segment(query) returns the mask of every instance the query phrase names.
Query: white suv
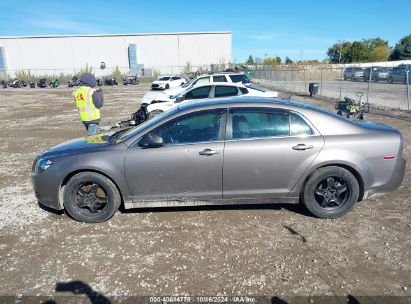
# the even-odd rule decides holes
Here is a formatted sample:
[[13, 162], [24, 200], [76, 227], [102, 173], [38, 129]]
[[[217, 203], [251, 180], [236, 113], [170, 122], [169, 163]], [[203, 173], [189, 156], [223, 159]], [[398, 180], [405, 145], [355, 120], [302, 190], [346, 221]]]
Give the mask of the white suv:
[[150, 118], [160, 114], [182, 103], [194, 101], [199, 99], [218, 98], [224, 98], [236, 96], [263, 97], [278, 98], [278, 92], [250, 86], [246, 86], [240, 83], [208, 83], [210, 84], [198, 85], [180, 93], [174, 96], [170, 96], [167, 100], [155, 101], [147, 106], [147, 112]]
[[219, 82], [228, 83], [241, 83], [245, 85], [250, 85], [251, 83], [247, 76], [241, 72], [218, 72], [220, 73], [204, 74], [199, 76], [193, 79], [189, 82], [177, 87], [166, 89], [162, 92], [152, 93], [154, 92], [148, 92], [143, 96], [142, 103], [145, 104], [149, 104], [155, 100], [165, 100], [170, 96], [174, 96], [182, 92], [190, 89], [195, 86], [202, 85], [209, 83]]
[[167, 75], [163, 76], [162, 76], [157, 80], [152, 82], [151, 89], [156, 90], [163, 90], [172, 88], [180, 86], [185, 84], [186, 80], [180, 76], [176, 75], [173, 76]]

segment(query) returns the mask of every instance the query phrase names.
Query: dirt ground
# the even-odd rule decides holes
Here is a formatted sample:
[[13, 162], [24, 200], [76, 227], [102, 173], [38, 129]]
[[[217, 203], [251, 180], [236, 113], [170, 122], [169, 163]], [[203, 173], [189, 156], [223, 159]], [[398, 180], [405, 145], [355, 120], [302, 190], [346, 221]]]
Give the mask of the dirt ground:
[[[404, 154], [408, 162], [403, 184], [396, 192], [362, 201], [345, 217], [335, 220], [324, 220], [311, 217], [301, 207], [292, 205], [181, 208], [177, 209], [149, 209], [118, 212], [110, 221], [100, 224], [84, 224], [76, 222], [67, 216], [42, 209], [35, 200], [30, 179], [32, 161], [39, 153], [56, 144], [86, 134], [77, 115], [71, 95], [72, 89], [14, 89], [0, 89], [0, 119], [2, 123], [0, 134], [0, 296], [54, 296], [86, 293], [90, 288], [104, 296], [159, 295], [228, 295], [269, 296], [288, 301], [296, 296], [396, 296], [400, 299], [410, 300], [411, 280], [411, 223], [410, 219], [411, 155], [411, 116], [396, 112], [366, 115], [367, 120], [390, 125], [401, 130], [405, 139]], [[132, 86], [104, 87], [106, 104], [102, 111], [103, 125], [126, 118], [135, 110], [148, 85]], [[331, 105], [322, 101], [299, 97], [294, 99], [332, 109]]]

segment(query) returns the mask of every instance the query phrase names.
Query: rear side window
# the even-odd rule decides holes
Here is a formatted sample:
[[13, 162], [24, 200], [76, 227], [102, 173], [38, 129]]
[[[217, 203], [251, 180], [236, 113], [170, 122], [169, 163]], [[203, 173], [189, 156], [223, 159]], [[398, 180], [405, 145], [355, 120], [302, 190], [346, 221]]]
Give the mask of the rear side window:
[[248, 89], [241, 87], [239, 88], [242, 94], [246, 94], [249, 93]]
[[172, 77], [171, 80], [177, 80], [182, 79], [180, 77], [176, 76], [174, 77]]
[[310, 127], [299, 115], [292, 113], [290, 115], [290, 135], [293, 136], [304, 136], [313, 135], [314, 133], [312, 129]]
[[238, 95], [238, 91], [237, 87], [229, 86], [215, 86], [215, 90], [214, 97], [223, 97], [236, 96]]
[[232, 119], [232, 138], [235, 139], [258, 138], [270, 137], [289, 136], [290, 131], [288, 114], [285, 112], [278, 112], [259, 110], [239, 110], [233, 112]]
[[198, 85], [210, 83], [210, 77], [204, 77], [202, 78], [201, 78], [194, 82], [193, 85]]
[[227, 80], [225, 76], [223, 75], [219, 75], [221, 76], [213, 76], [213, 81], [216, 82], [227, 82]]
[[209, 96], [211, 86], [206, 86], [198, 88], [192, 90], [185, 95], [185, 100], [192, 99], [199, 99], [208, 98]]
[[239, 83], [250, 83], [250, 80], [245, 76], [247, 75], [229, 75], [230, 78], [232, 82]]

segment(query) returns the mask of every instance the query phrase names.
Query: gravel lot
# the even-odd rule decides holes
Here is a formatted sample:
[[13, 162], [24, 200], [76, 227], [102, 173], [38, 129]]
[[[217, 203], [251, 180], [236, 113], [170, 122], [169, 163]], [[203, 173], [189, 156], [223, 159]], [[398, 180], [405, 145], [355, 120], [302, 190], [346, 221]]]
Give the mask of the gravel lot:
[[[405, 113], [391, 112], [390, 116], [370, 114], [365, 119], [393, 126], [401, 130], [405, 139], [405, 157], [408, 163], [403, 185], [395, 192], [361, 202], [346, 217], [335, 220], [322, 220], [311, 217], [299, 206], [285, 205], [134, 210], [116, 214], [109, 222], [91, 225], [75, 222], [67, 216], [42, 209], [34, 199], [30, 180], [31, 164], [35, 156], [49, 147], [66, 140], [84, 135], [85, 131], [78, 118], [71, 95], [72, 89], [9, 89], [0, 90], [0, 117], [3, 127], [0, 133], [0, 287], [0, 295], [19, 296], [47, 296], [70, 295], [72, 290], [62, 283], [80, 281], [106, 296], [153, 295], [241, 295], [277, 297], [286, 301], [296, 296], [401, 296], [397, 299], [409, 299], [411, 286], [411, 234], [410, 207], [411, 117]], [[144, 85], [136, 86], [103, 88], [107, 105], [102, 109], [103, 125], [126, 118], [137, 108], [139, 100], [150, 86]], [[330, 109], [332, 105], [320, 100], [296, 97], [300, 100]], [[88, 293], [80, 288], [77, 293]]]

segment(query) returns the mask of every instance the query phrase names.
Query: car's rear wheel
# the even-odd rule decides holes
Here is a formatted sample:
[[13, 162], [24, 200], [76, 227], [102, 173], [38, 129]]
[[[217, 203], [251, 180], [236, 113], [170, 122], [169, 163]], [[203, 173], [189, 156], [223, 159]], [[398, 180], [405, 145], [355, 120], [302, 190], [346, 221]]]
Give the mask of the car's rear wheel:
[[91, 223], [96, 223], [103, 222], [111, 218], [119, 208], [121, 202], [121, 198], [118, 189], [110, 179], [100, 174], [92, 172], [82, 172], [74, 176], [69, 180], [64, 189], [64, 207], [68, 214], [77, 221]]
[[358, 200], [359, 196], [359, 185], [357, 180], [353, 174], [344, 168], [333, 166], [320, 168], [311, 175], [304, 188], [302, 197], [302, 201], [305, 207], [315, 216], [322, 218], [329, 218], [329, 219], [341, 217], [350, 211]]

